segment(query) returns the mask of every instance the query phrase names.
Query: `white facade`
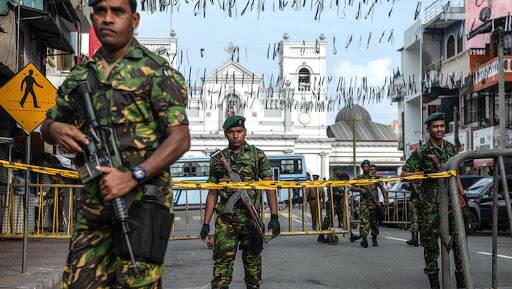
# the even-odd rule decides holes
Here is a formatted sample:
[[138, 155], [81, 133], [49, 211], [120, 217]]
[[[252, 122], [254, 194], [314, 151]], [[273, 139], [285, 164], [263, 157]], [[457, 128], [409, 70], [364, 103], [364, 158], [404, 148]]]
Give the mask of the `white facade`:
[[[293, 42], [286, 33], [280, 43], [279, 60], [279, 80], [274, 80], [274, 87], [269, 87], [267, 78], [265, 88], [260, 74], [252, 71], [231, 59], [231, 54], [237, 47], [232, 44], [228, 45], [226, 60], [220, 66], [206, 74], [201, 87], [191, 87], [187, 112], [190, 123], [191, 149], [185, 156], [208, 156], [215, 150], [227, 146], [222, 127], [224, 120], [230, 115], [236, 114], [246, 116], [247, 142], [260, 148], [268, 155], [295, 154], [303, 154], [308, 172], [328, 179], [333, 169], [333, 164], [338, 167], [352, 166], [352, 145], [351, 141], [341, 142], [327, 136], [327, 112], [320, 112], [313, 107], [318, 96], [325, 99], [325, 87], [322, 80], [326, 78], [326, 57], [327, 43], [323, 35], [311, 42]], [[376, 163], [396, 167], [400, 166], [402, 153], [398, 151], [396, 142], [387, 143], [357, 144], [357, 162], [367, 159]], [[152, 50], [166, 55], [171, 63], [177, 50], [177, 41], [174, 33], [170, 38], [161, 39], [155, 38], [138, 38], [140, 43]], [[295, 107], [299, 102], [302, 108]]]

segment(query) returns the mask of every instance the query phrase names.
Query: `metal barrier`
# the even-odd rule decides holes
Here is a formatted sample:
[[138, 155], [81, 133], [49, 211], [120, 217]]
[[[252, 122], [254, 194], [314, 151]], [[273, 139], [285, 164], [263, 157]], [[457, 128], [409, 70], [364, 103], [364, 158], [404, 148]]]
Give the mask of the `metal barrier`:
[[[35, 218], [35, 225], [33, 231], [28, 233], [29, 238], [69, 238], [73, 230], [74, 219], [75, 195], [76, 189], [83, 187], [79, 185], [53, 184], [29, 184], [30, 188], [35, 188], [36, 192], [33, 196], [36, 200], [34, 216]], [[24, 187], [26, 184], [12, 184], [9, 188], [6, 196], [3, 202], [7, 205], [4, 213], [0, 237], [5, 238], [23, 238], [23, 230], [24, 222], [20, 222], [22, 215], [24, 205], [15, 205], [20, 202], [24, 202], [24, 194], [15, 194], [15, 187]], [[23, 223], [21, 228], [15, 224]]]
[[[324, 187], [318, 184], [315, 188], [305, 186], [304, 183], [296, 182], [290, 182], [288, 186], [278, 186], [276, 189], [287, 193], [287, 200], [279, 204], [279, 214], [281, 217], [281, 236], [317, 235], [322, 234], [335, 235], [339, 234], [350, 236], [350, 227], [349, 225], [350, 209], [348, 201], [348, 192], [344, 189], [344, 196], [342, 206], [342, 229], [337, 229], [334, 221], [336, 213], [327, 207], [334, 208], [334, 199], [332, 186]], [[207, 195], [207, 190], [202, 190], [199, 186], [195, 188], [174, 186], [174, 191], [184, 198], [185, 204], [175, 204], [173, 207], [175, 215], [175, 219], [173, 229], [171, 235], [171, 240], [198, 239], [201, 226], [203, 222], [203, 213], [205, 206], [202, 198]], [[262, 190], [257, 191], [261, 191], [259, 205], [260, 216], [265, 224], [269, 220], [270, 212], [268, 204]], [[330, 223], [328, 227], [320, 228], [325, 216], [322, 212], [322, 206], [324, 202], [321, 195], [324, 193], [324, 188], [327, 188], [328, 203], [325, 214], [330, 214]], [[300, 204], [293, 204], [293, 189], [299, 190], [299, 194]], [[309, 194], [306, 192], [313, 189], [323, 193], [317, 193], [314, 200], [308, 200]], [[308, 215], [308, 206], [311, 212], [316, 212], [316, 216]], [[191, 199], [197, 200], [199, 203], [190, 203]], [[192, 211], [199, 211], [199, 216], [193, 214]], [[313, 227], [316, 218], [317, 228]], [[315, 209], [310, 207], [316, 203]], [[284, 216], [287, 222], [282, 221]], [[258, 190], [255, 188], [247, 190]], [[269, 232], [267, 235], [271, 236]]]
[[402, 225], [404, 229], [407, 228], [410, 223], [409, 218], [410, 210], [409, 199], [405, 191], [403, 191], [402, 194], [394, 193], [393, 196], [389, 197], [389, 204], [385, 208], [384, 213], [385, 211], [384, 221], [383, 219], [382, 224], [393, 225]]
[[[450, 288], [450, 260], [448, 244], [450, 244], [448, 205], [450, 199], [458, 237], [460, 254], [462, 259], [462, 265], [467, 289], [474, 289], [474, 282], [471, 270], [468, 247], [464, 222], [457, 189], [457, 181], [454, 176], [449, 179], [449, 195], [443, 194], [439, 194], [440, 210], [440, 218], [441, 240], [442, 244], [441, 249], [442, 273], [442, 283], [444, 289]], [[462, 162], [469, 159], [494, 158], [494, 178], [493, 201], [492, 251], [492, 288], [497, 288], [497, 251], [498, 209], [498, 171], [500, 172], [508, 218], [512, 233], [512, 219], [510, 198], [506, 178], [506, 174], [503, 159], [505, 157], [512, 157], [512, 150], [508, 149], [506, 150], [497, 149], [485, 151], [471, 151], [459, 154], [450, 159], [444, 166], [445, 170], [456, 170]], [[447, 181], [440, 182], [444, 187], [446, 192]]]
[[[194, 239], [198, 237], [203, 218], [203, 194], [210, 189], [227, 189], [272, 190], [287, 191], [288, 198], [287, 202], [280, 205], [281, 210], [280, 215], [288, 218], [287, 230], [282, 231], [282, 236], [312, 235], [325, 234], [334, 235], [339, 234], [351, 236], [352, 224], [357, 223], [355, 216], [355, 202], [353, 196], [348, 194], [347, 188], [354, 186], [363, 186], [381, 182], [421, 180], [427, 178], [446, 178], [455, 174], [450, 171], [421, 176], [414, 176], [401, 178], [351, 180], [335, 180], [298, 182], [268, 181], [229, 183], [200, 183], [183, 181], [174, 183], [173, 189], [177, 192], [185, 192], [185, 204], [172, 207], [177, 216], [170, 239]], [[75, 190], [82, 187], [81, 185], [67, 185], [27, 184], [31, 187], [37, 188], [37, 198], [38, 206], [36, 218], [37, 222], [35, 229], [27, 234], [30, 238], [69, 238], [72, 233], [75, 197]], [[2, 224], [1, 238], [23, 238], [22, 230], [13, 230], [13, 217], [22, 215], [17, 209], [17, 198], [12, 185], [3, 201], [5, 208], [7, 224]], [[57, 174], [70, 178], [78, 178], [75, 171], [59, 170], [2, 161], [2, 166], [20, 170], [29, 170], [40, 173], [53, 175]], [[307, 214], [305, 192], [305, 190], [315, 189], [322, 194], [317, 193], [315, 201], [317, 209], [309, 210], [316, 213], [317, 228], [309, 228], [308, 220], [313, 220], [312, 216]], [[336, 228], [335, 221], [333, 188], [343, 187], [343, 195], [341, 229]], [[300, 218], [294, 214], [292, 199], [292, 189], [299, 190], [299, 196], [302, 200]], [[261, 193], [260, 210], [263, 221], [269, 215], [268, 206], [265, 202], [265, 196]], [[325, 203], [324, 199], [328, 199], [327, 207], [325, 214], [329, 214], [330, 223], [322, 227], [318, 227], [323, 221], [322, 207]], [[191, 206], [189, 202], [189, 191], [195, 191], [199, 196], [199, 202]], [[387, 223], [397, 222], [406, 223], [397, 217], [388, 218]], [[66, 232], [59, 232], [59, 224], [62, 228], [61, 219], [66, 222]], [[197, 231], [190, 229], [193, 221], [200, 221]], [[67, 199], [67, 216], [63, 216], [59, 209], [63, 209]], [[67, 198], [60, 193], [61, 189], [68, 189]], [[191, 216], [191, 211], [199, 209], [199, 216]], [[407, 203], [404, 199], [402, 212], [407, 212]], [[43, 221], [51, 216], [51, 226]], [[182, 221], [185, 221], [185, 229], [178, 228]], [[180, 217], [181, 211], [185, 212], [184, 220]], [[393, 215], [399, 216], [398, 207]], [[407, 218], [406, 214], [402, 213], [402, 218]], [[327, 194], [326, 198], [321, 198], [323, 194]], [[395, 199], [395, 206], [399, 199]], [[50, 190], [46, 193], [45, 188]], [[308, 202], [310, 207], [313, 203]], [[184, 231], [182, 235], [178, 233]]]

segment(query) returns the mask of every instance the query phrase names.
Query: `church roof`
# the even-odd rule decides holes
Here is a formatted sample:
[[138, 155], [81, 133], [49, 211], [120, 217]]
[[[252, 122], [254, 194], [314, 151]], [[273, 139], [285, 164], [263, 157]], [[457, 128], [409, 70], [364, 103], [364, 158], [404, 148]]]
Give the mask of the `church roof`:
[[390, 125], [385, 125], [371, 121], [371, 117], [368, 111], [361, 106], [353, 104], [353, 105], [347, 106], [340, 110], [336, 117], [335, 123], [327, 127], [327, 135], [339, 141], [348, 141], [353, 139], [353, 133], [352, 129], [354, 126], [355, 132], [355, 139], [358, 141], [397, 141], [398, 137], [394, 132]]
[[206, 80], [219, 79], [223, 79], [227, 76], [229, 80], [234, 73], [237, 79], [243, 76], [246, 80], [250, 81], [254, 76], [254, 82], [257, 83], [261, 80], [259, 76], [237, 62], [232, 60], [228, 60], [220, 66], [206, 75]]

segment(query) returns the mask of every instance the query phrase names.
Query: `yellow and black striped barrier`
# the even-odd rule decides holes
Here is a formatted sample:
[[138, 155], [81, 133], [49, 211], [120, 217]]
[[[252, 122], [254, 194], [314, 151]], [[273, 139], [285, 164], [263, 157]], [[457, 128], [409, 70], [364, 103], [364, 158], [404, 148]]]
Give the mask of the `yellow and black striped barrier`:
[[[182, 181], [174, 181], [173, 186], [178, 188], [189, 189], [251, 189], [266, 190], [286, 188], [312, 188], [333, 187], [364, 186], [379, 183], [402, 181], [414, 181], [428, 179], [448, 178], [457, 175], [457, 172], [455, 170], [429, 174], [404, 177], [397, 177], [377, 179], [343, 180], [307, 181], [308, 182], [288, 181], [273, 181], [233, 182], [210, 183], [204, 182]], [[19, 170], [27, 170], [29, 169], [33, 172], [52, 175], [60, 175], [67, 178], [78, 179], [78, 173], [75, 171], [50, 168], [24, 164], [0, 160], [0, 165], [4, 167]]]

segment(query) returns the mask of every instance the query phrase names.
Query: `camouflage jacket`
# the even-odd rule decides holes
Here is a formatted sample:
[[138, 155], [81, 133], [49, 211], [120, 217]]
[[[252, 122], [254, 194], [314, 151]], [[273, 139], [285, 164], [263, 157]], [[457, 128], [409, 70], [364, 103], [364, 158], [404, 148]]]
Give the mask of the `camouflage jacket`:
[[[404, 172], [416, 172], [421, 171], [425, 173], [432, 173], [439, 172], [441, 168], [436, 165], [433, 156], [437, 157], [440, 167], [451, 158], [457, 154], [457, 150], [455, 146], [449, 142], [444, 140], [441, 148], [436, 146], [429, 140], [419, 148], [412, 152], [410, 156], [407, 160], [403, 168]], [[430, 180], [424, 180], [421, 184], [420, 198], [428, 202], [432, 202], [437, 200], [437, 192], [439, 188], [439, 182], [435, 178]]]
[[[223, 149], [222, 153], [230, 163], [234, 172], [238, 173], [242, 181], [257, 181], [268, 177], [272, 177], [272, 173], [268, 159], [263, 151], [249, 144], [245, 143], [238, 154], [235, 153], [228, 148]], [[210, 160], [210, 165], [209, 178], [208, 182], [218, 182], [224, 178], [229, 178], [229, 176], [220, 160], [219, 156]], [[229, 198], [235, 191], [233, 190], [219, 190], [220, 201], [217, 207], [217, 213], [221, 214], [224, 210], [224, 206]], [[256, 203], [257, 193], [253, 190], [246, 191], [255, 204]]]
[[[166, 129], [171, 126], [188, 125], [188, 121], [185, 110], [187, 102], [187, 89], [183, 77], [175, 70], [169, 67], [165, 59], [153, 53], [139, 44], [135, 38], [123, 57], [114, 64], [110, 73], [106, 75], [108, 63], [103, 57], [102, 49], [96, 52], [93, 58], [74, 67], [59, 89], [56, 101], [56, 105], [47, 112], [47, 118], [53, 120], [77, 125], [84, 133], [87, 127], [82, 96], [78, 95], [76, 87], [86, 84], [91, 92], [91, 100], [95, 110], [96, 116], [101, 126], [110, 126], [114, 130], [122, 160], [121, 169], [125, 170], [139, 164], [153, 153], [166, 137]], [[159, 178], [155, 178], [157, 183], [168, 189], [170, 185], [170, 173], [165, 170]]]
[[[362, 194], [361, 196], [361, 200], [365, 199], [369, 202], [371, 202], [375, 200], [379, 201], [379, 194], [378, 187], [377, 183], [371, 185], [361, 186], [370, 192], [369, 194]], [[369, 173], [365, 173], [359, 176], [355, 179], [373, 179], [377, 178], [373, 174]]]

